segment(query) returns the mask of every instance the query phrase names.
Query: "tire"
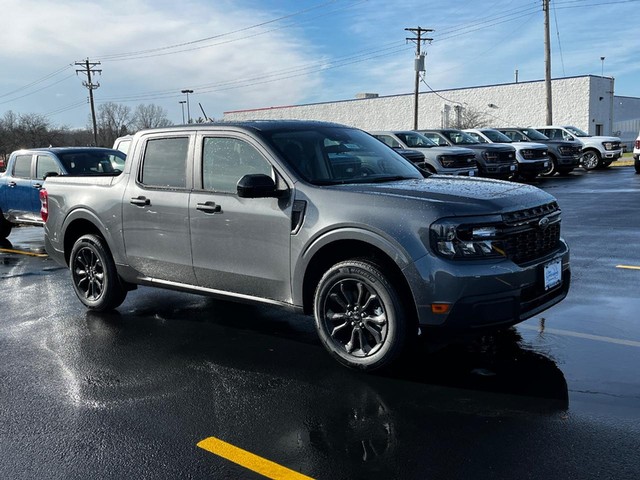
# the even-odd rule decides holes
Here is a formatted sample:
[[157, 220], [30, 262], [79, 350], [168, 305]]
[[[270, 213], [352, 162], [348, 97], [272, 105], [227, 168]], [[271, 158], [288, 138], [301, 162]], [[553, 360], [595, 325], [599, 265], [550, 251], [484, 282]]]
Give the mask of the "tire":
[[11, 233], [13, 225], [11, 222], [7, 221], [1, 211], [0, 212], [0, 239], [6, 239], [9, 235]]
[[79, 299], [87, 308], [97, 311], [106, 311], [116, 309], [125, 299], [127, 292], [121, 284], [113, 259], [104, 239], [96, 235], [89, 234], [81, 237], [75, 242], [71, 252], [69, 268], [71, 272], [74, 290]]
[[583, 153], [582, 165], [585, 170], [593, 170], [599, 167], [601, 163], [600, 155], [597, 151], [593, 150], [588, 150]]
[[549, 157], [550, 161], [550, 165], [547, 169], [542, 171], [539, 175], [543, 177], [550, 177], [552, 176], [558, 171], [557, 162], [556, 158], [550, 155]]
[[367, 260], [351, 260], [337, 263], [325, 273], [317, 286], [314, 298], [314, 308], [316, 328], [322, 344], [337, 361], [347, 367], [363, 371], [374, 371], [391, 365], [401, 354], [409, 344], [408, 321], [398, 294], [381, 268]]
[[636, 174], [640, 174], [640, 158], [635, 158], [634, 161], [634, 166]]

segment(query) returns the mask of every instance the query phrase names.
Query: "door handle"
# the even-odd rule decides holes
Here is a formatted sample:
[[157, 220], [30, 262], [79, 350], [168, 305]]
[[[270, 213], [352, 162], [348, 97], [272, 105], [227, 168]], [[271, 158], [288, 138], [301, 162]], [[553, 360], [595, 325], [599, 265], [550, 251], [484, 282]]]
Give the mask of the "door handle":
[[198, 203], [196, 207], [197, 210], [202, 211], [205, 213], [215, 214], [216, 213], [221, 213], [222, 211], [221, 206], [212, 201], [208, 201], [204, 203]]
[[151, 204], [150, 200], [147, 198], [143, 196], [137, 196], [139, 197], [134, 197], [130, 199], [130, 203], [137, 206], [146, 206]]
[[9, 187], [14, 187], [18, 184], [14, 181], [10, 181], [8, 184]]
[[32, 187], [36, 189], [40, 189], [42, 188], [42, 184], [40, 183], [36, 183], [31, 186], [34, 186]]

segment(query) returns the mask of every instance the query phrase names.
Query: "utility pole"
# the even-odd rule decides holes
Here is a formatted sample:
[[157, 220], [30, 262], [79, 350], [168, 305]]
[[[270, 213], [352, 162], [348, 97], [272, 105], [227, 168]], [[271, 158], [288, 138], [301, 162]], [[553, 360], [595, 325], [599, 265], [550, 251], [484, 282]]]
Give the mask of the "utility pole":
[[83, 81], [83, 85], [89, 90], [89, 96], [92, 119], [93, 127], [94, 145], [97, 146], [97, 126], [94, 103], [93, 90], [99, 88], [99, 82], [93, 83], [91, 77], [92, 73], [96, 73], [100, 74], [102, 70], [98, 70], [94, 69], [95, 66], [100, 65], [100, 62], [89, 62], [88, 58], [83, 62], [75, 62], [75, 65], [84, 68], [75, 70], [77, 75], [80, 71], [81, 72], [87, 75], [87, 80]]
[[420, 27], [415, 28], [405, 28], [405, 31], [409, 31], [416, 36], [411, 38], [406, 38], [407, 41], [412, 41], [416, 43], [415, 74], [414, 105], [414, 130], [418, 130], [418, 108], [419, 86], [420, 72], [424, 71], [424, 55], [421, 51], [422, 42], [428, 41], [431, 42], [433, 38], [423, 38], [421, 34], [430, 32], [434, 29], [424, 29]]
[[545, 76], [546, 98], [546, 125], [553, 125], [552, 106], [551, 74], [551, 63], [550, 42], [549, 19], [549, 6], [550, 0], [543, 0], [544, 24], [545, 63]]

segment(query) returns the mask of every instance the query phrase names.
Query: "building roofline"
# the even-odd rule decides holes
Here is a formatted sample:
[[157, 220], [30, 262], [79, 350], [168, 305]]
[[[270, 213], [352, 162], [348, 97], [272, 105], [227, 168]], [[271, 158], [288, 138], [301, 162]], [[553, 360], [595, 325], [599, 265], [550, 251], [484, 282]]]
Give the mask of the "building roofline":
[[[413, 96], [415, 93], [404, 93], [400, 94], [387, 95], [370, 98], [355, 98], [340, 100], [327, 101], [293, 105], [274, 106], [257, 108], [233, 110], [223, 112], [223, 115], [237, 113], [255, 112], [290, 108], [322, 105], [363, 101], [373, 101], [381, 99], [393, 98], [407, 96]], [[426, 92], [420, 92], [420, 94], [438, 93], [485, 88], [489, 88], [499, 86], [504, 86], [537, 83], [544, 82], [544, 80], [527, 80], [529, 81], [510, 82], [466, 87], [462, 87], [428, 91]], [[581, 78], [607, 78], [611, 79], [611, 77], [605, 77], [590, 74], [588, 75], [580, 75], [564, 77], [552, 78], [551, 81], [566, 80]]]

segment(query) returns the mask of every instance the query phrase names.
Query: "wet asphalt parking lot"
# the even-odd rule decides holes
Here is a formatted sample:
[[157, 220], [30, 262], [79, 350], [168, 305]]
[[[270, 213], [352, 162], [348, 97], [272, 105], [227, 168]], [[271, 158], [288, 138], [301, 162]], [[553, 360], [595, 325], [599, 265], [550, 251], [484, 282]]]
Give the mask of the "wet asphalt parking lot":
[[640, 177], [628, 166], [539, 180], [536, 184], [556, 196], [563, 212], [563, 235], [572, 247], [572, 285], [568, 297], [558, 305], [502, 334], [432, 352], [417, 351], [406, 368], [373, 376], [350, 371], [333, 361], [320, 345], [310, 319], [274, 309], [221, 302], [209, 298], [148, 288], [132, 291], [117, 312], [102, 314], [87, 312], [74, 295], [68, 273], [43, 255], [43, 229], [34, 227], [18, 228], [0, 248], [0, 479], [166, 478], [221, 479], [285, 478], [350, 479], [551, 479], [640, 479], [640, 212]]

